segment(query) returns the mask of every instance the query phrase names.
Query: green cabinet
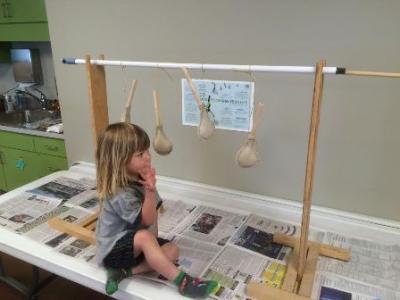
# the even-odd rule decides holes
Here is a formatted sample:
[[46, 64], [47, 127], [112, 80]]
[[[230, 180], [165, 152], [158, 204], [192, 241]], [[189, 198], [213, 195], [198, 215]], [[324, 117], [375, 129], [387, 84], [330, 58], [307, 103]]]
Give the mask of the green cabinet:
[[0, 41], [49, 41], [49, 35], [45, 5], [45, 0], [0, 0]]
[[67, 169], [68, 167], [65, 150], [64, 141], [62, 140], [16, 133], [3, 131], [0, 131], [0, 189], [5, 190], [11, 190], [39, 178], [54, 172]]
[[6, 175], [6, 179], [7, 189], [10, 190], [34, 180], [41, 177], [41, 165], [39, 157], [39, 154], [32, 152], [9, 148], [0, 147], [0, 152], [2, 153], [3, 163], [3, 170]]
[[68, 165], [66, 159], [62, 157], [57, 157], [41, 154], [40, 153], [41, 168], [41, 172], [42, 176], [43, 176], [62, 170], [68, 169]]
[[0, 6], [1, 12], [0, 19], [0, 23], [26, 23], [43, 22], [47, 22], [47, 18], [46, 13], [44, 0], [0, 0]]

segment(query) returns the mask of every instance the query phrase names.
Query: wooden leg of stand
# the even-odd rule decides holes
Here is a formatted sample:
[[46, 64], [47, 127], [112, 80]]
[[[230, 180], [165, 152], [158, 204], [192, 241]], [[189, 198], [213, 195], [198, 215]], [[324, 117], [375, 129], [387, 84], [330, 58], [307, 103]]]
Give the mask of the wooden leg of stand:
[[314, 88], [312, 104], [312, 109], [309, 135], [308, 152], [307, 157], [306, 172], [304, 188], [304, 192], [303, 209], [301, 230], [299, 254], [298, 281], [302, 278], [304, 271], [306, 257], [310, 219], [311, 200], [312, 192], [314, 170], [316, 153], [316, 148], [318, 132], [318, 128], [320, 115], [320, 107], [322, 96], [324, 74], [323, 76], [323, 67], [326, 65], [325, 60], [321, 60], [317, 63], [314, 84]]
[[91, 244], [95, 244], [96, 242], [95, 234], [94, 232], [76, 224], [67, 222], [56, 217], [49, 220], [48, 221], [49, 226], [55, 229], [63, 232], [88, 242]]
[[285, 276], [284, 281], [281, 288], [286, 291], [291, 292], [295, 292], [295, 291], [297, 287], [297, 271], [298, 261], [299, 249], [299, 245], [297, 244], [289, 258], [287, 265], [286, 273]]
[[280, 289], [268, 286], [268, 285], [255, 282], [251, 282], [247, 285], [246, 294], [249, 296], [261, 300], [310, 300], [310, 297], [306, 297], [302, 296]]
[[[344, 261], [349, 261], [350, 257], [350, 250], [336, 247], [311, 241], [308, 241], [308, 247], [319, 247], [319, 255], [332, 258], [337, 259]], [[298, 238], [292, 236], [288, 236], [283, 234], [275, 233], [273, 239], [274, 242], [280, 244], [293, 248], [298, 244], [299, 240]]]
[[[88, 83], [89, 97], [91, 116], [91, 124], [93, 132], [93, 141], [95, 146], [97, 143], [97, 139], [98, 135], [102, 132], [109, 123], [108, 112], [107, 99], [106, 82], [104, 66], [100, 65], [92, 65], [90, 62], [90, 57], [88, 54], [86, 57], [86, 66], [88, 77]], [[104, 55], [100, 55], [99, 59], [104, 59]]]
[[318, 247], [310, 247], [308, 250], [307, 258], [304, 272], [299, 290], [298, 294], [302, 296], [311, 297], [311, 296], [313, 285], [316, 269], [319, 253]]
[[79, 225], [84, 227], [88, 226], [88, 225], [96, 222], [98, 218], [99, 213], [98, 212], [90, 215], [79, 223]]

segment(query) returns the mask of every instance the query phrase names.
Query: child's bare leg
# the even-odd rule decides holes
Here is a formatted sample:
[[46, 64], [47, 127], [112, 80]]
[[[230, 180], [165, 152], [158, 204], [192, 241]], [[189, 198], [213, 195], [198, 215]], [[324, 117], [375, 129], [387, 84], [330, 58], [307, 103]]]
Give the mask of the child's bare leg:
[[[134, 239], [134, 253], [140, 254], [139, 253], [143, 252], [147, 263], [149, 267], [150, 267], [168, 279], [168, 280], [173, 281], [177, 277], [180, 272], [177, 268], [171, 261], [169, 257], [167, 256], [159, 245], [154, 235], [150, 231], [146, 230], [140, 230], [135, 234]], [[144, 268], [145, 266], [140, 265], [136, 268], [142, 267]]]
[[[162, 248], [161, 249], [170, 261], [173, 263], [178, 259], [179, 255], [179, 249], [176, 244], [172, 243], [173, 242], [169, 242], [160, 247]], [[153, 270], [146, 261], [145, 261], [140, 264], [132, 269], [132, 274], [136, 274], [148, 272]]]
[[[156, 271], [169, 280], [177, 285], [180, 293], [185, 296], [196, 298], [199, 297], [203, 298], [214, 292], [219, 288], [219, 284], [214, 281], [204, 281], [198, 278], [193, 278], [184, 272], [177, 269], [173, 262], [178, 256], [177, 246], [173, 244], [166, 245], [162, 248], [159, 244], [153, 233], [147, 230], [140, 230], [135, 234], [133, 243], [136, 256], [143, 252], [146, 262], [136, 267], [132, 271], [142, 271], [152, 269]], [[112, 276], [107, 280], [106, 289], [107, 293], [111, 294], [118, 289], [118, 284], [122, 279], [128, 277], [132, 270], [118, 270], [116, 276]]]

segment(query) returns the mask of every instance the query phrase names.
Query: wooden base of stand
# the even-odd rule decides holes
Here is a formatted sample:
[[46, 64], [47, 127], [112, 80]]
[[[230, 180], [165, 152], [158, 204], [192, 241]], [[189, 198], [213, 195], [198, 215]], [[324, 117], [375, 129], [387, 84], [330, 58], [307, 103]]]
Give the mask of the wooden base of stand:
[[88, 242], [94, 245], [96, 242], [95, 234], [94, 232], [98, 216], [98, 212], [94, 214], [90, 215], [86, 218], [80, 222], [76, 224], [74, 223], [70, 223], [57, 217], [53, 218], [48, 221], [49, 226], [55, 229], [73, 236]]
[[[86, 218], [77, 224], [68, 222], [57, 217], [55, 217], [49, 220], [48, 223], [50, 227], [59, 231], [66, 233], [70, 235], [88, 242], [93, 245], [96, 243], [95, 232], [96, 224], [98, 217], [99, 213], [97, 213], [90, 215]], [[162, 204], [158, 209], [158, 213], [161, 214], [166, 210]]]
[[274, 234], [274, 242], [295, 248], [288, 260], [286, 274], [281, 289], [272, 287], [265, 284], [254, 282], [250, 282], [247, 286], [247, 295], [260, 300], [268, 299], [269, 300], [304, 300], [311, 299], [311, 296], [316, 269], [318, 258], [320, 256], [324, 256], [337, 259], [344, 261], [348, 261], [350, 258], [350, 251], [344, 249], [315, 242], [308, 242], [307, 247], [307, 254], [304, 272], [302, 278], [299, 278], [297, 271], [299, 248], [299, 239], [294, 237], [281, 234]]

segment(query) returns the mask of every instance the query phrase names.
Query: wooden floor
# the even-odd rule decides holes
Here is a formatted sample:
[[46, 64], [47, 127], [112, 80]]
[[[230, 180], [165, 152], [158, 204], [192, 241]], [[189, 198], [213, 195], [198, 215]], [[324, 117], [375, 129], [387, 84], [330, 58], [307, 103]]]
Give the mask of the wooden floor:
[[[38, 300], [66, 300], [77, 299], [81, 300], [90, 299], [108, 300], [112, 298], [97, 292], [65, 279], [58, 277], [45, 287], [40, 290]], [[1, 253], [2, 262], [7, 274], [8, 275], [27, 285], [29, 285], [32, 275], [31, 266], [24, 262], [9, 256]], [[19, 292], [1, 282], [0, 283], [0, 300], [17, 300], [26, 299]], [[49, 273], [41, 269], [40, 278], [46, 278]]]

